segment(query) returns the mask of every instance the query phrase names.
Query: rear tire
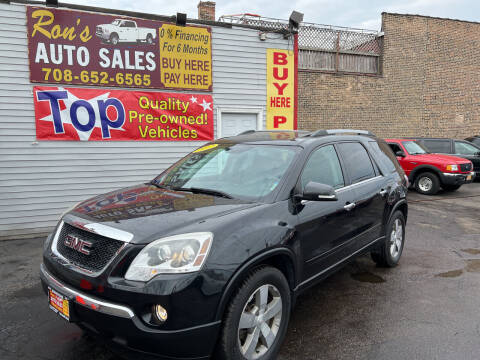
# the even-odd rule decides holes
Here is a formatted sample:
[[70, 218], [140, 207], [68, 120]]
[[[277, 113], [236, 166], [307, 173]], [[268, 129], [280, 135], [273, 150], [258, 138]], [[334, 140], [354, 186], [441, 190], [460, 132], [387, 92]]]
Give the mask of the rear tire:
[[275, 359], [279, 351], [286, 333], [290, 315], [291, 305], [291, 297], [289, 284], [281, 271], [272, 267], [261, 267], [250, 273], [231, 300], [225, 314], [216, 354], [218, 359], [233, 360], [244, 360], [248, 359], [269, 360]]
[[399, 262], [403, 251], [405, 240], [405, 217], [401, 211], [395, 211], [392, 216], [386, 228], [386, 232], [385, 239], [382, 243], [379, 248], [371, 252], [372, 259], [378, 266], [385, 267], [395, 267]]
[[446, 191], [454, 191], [458, 190], [461, 186], [462, 185], [443, 185], [442, 188]]
[[151, 34], [148, 34], [146, 38], [146, 42], [151, 45], [153, 44], [153, 38]]
[[438, 176], [431, 172], [425, 172], [420, 174], [416, 177], [414, 186], [416, 191], [421, 194], [428, 195], [433, 195], [437, 193], [440, 187], [440, 182]]

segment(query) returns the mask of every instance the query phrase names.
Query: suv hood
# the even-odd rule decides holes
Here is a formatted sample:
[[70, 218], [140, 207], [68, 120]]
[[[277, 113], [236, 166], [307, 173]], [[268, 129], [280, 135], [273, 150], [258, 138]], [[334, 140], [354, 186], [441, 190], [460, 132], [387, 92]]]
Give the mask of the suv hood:
[[468, 160], [458, 157], [449, 155], [437, 154], [430, 153], [430, 154], [411, 155], [415, 161], [417, 161], [427, 163], [433, 163], [443, 165], [445, 166], [450, 164], [454, 165], [455, 164], [459, 164], [468, 163]]
[[174, 233], [182, 233], [177, 230], [213, 217], [218, 217], [248, 208], [257, 206], [260, 204], [234, 199], [229, 199], [201, 194], [194, 194], [189, 192], [164, 190], [151, 185], [142, 184], [101, 195], [85, 201], [76, 206], [64, 216], [63, 220], [75, 226], [95, 232], [92, 228], [106, 226], [134, 235], [129, 243], [143, 244]]

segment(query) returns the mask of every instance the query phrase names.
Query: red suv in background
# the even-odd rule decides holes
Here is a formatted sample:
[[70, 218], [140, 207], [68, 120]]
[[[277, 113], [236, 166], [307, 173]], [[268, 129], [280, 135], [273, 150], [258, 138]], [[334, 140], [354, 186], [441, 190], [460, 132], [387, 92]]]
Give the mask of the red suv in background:
[[394, 152], [399, 162], [416, 191], [422, 194], [431, 195], [436, 194], [441, 186], [444, 190], [451, 191], [457, 190], [463, 184], [472, 182], [474, 178], [473, 166], [471, 161], [454, 156], [429, 153], [425, 148], [414, 140], [402, 139], [386, 139], [386, 141]]

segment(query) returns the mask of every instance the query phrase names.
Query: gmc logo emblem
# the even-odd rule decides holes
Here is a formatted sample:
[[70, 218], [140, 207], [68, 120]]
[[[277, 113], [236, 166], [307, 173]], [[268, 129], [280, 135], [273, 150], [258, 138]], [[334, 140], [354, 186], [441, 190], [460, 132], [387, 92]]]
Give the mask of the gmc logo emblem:
[[92, 243], [88, 241], [80, 239], [79, 238], [69, 234], [65, 237], [64, 242], [65, 246], [66, 246], [86, 255], [90, 255], [90, 249], [92, 245]]

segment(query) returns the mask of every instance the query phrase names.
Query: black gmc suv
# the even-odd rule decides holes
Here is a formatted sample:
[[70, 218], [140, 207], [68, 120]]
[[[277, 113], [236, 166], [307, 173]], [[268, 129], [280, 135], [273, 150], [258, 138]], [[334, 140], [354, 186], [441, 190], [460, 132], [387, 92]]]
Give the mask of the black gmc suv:
[[407, 214], [407, 180], [388, 144], [366, 132], [351, 130], [322, 130], [314, 132], [249, 132], [215, 141], [192, 152], [150, 182], [105, 194], [80, 203], [64, 214], [55, 230], [46, 240], [40, 274], [50, 308], [62, 317], [125, 353], [157, 356], [169, 359], [207, 358], [213, 354], [222, 359], [275, 359], [285, 334], [296, 296], [358, 256], [369, 251], [375, 263], [392, 268], [399, 262], [404, 245]]

